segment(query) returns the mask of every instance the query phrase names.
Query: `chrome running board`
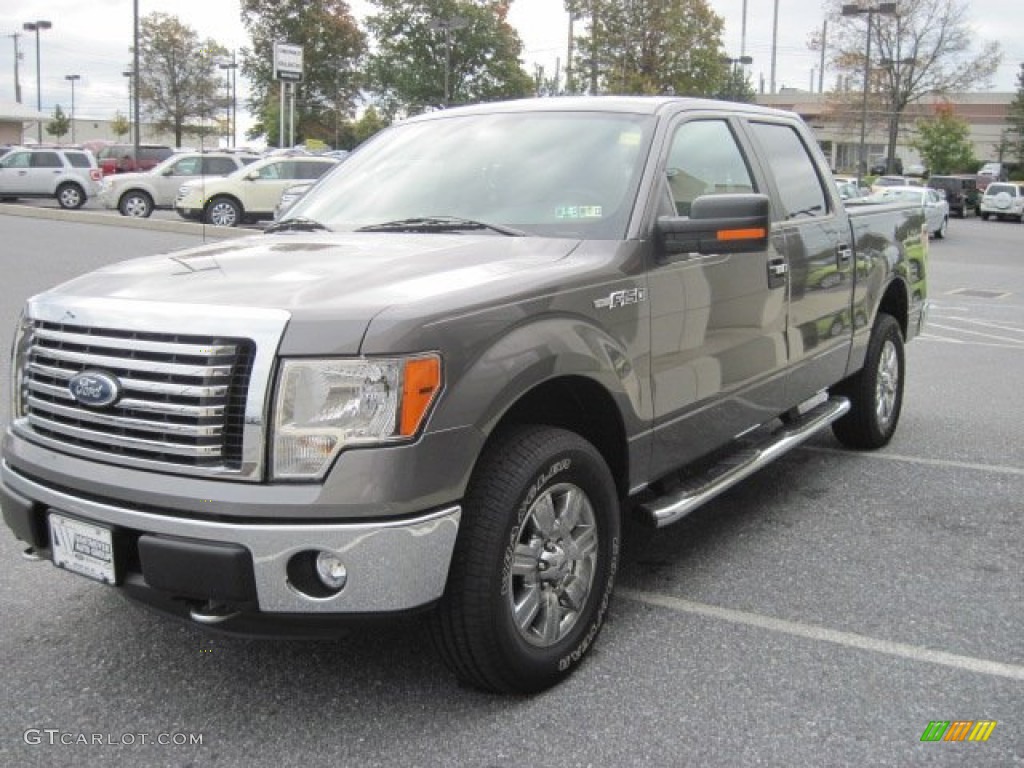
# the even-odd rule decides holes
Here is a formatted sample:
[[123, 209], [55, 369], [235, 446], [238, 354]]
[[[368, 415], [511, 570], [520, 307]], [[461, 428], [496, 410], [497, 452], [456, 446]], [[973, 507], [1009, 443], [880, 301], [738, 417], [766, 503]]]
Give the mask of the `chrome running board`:
[[655, 527], [663, 527], [678, 521], [699, 507], [802, 443], [850, 411], [850, 402], [844, 398], [832, 398], [788, 422], [759, 443], [745, 446], [719, 460], [709, 469], [667, 494], [640, 504], [640, 508]]

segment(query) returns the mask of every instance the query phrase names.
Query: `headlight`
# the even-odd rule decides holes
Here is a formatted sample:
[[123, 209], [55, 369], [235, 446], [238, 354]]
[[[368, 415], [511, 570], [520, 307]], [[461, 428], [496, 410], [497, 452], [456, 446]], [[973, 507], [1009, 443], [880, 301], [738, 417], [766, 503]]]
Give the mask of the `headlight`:
[[273, 423], [273, 479], [313, 479], [321, 476], [344, 447], [379, 444], [412, 438], [418, 432], [429, 409], [441, 388], [441, 363], [438, 355], [424, 355], [408, 358], [326, 359], [291, 359], [283, 361], [278, 374]]
[[26, 351], [29, 323], [22, 311], [16, 326], [11, 353], [10, 385], [11, 389], [11, 411], [12, 421], [17, 421], [25, 416], [24, 409], [23, 384], [24, 368], [26, 362]]

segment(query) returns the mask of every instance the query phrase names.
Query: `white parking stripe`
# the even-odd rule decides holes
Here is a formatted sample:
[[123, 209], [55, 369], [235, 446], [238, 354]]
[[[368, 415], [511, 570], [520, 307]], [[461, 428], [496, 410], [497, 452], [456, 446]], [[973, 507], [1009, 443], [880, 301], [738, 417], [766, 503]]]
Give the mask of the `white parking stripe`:
[[986, 464], [920, 457], [889, 453], [850, 451], [832, 448], [805, 445], [797, 448], [796, 450], [860, 457], [868, 459], [886, 460], [949, 468], [974, 470], [1018, 476], [1024, 476], [1024, 468], [1002, 465]]
[[791, 621], [783, 620], [748, 612], [724, 608], [660, 594], [621, 588], [616, 590], [616, 595], [632, 601], [663, 608], [679, 613], [693, 614], [794, 636], [897, 657], [954, 668], [975, 673], [1024, 681], [1024, 666], [1004, 663], [944, 652], [907, 644], [887, 641], [847, 632]]
[[949, 326], [931, 322], [927, 324], [929, 329], [936, 328], [948, 331], [976, 336], [995, 341], [1003, 341], [1013, 343], [1022, 343], [1021, 339], [977, 331], [961, 327]]

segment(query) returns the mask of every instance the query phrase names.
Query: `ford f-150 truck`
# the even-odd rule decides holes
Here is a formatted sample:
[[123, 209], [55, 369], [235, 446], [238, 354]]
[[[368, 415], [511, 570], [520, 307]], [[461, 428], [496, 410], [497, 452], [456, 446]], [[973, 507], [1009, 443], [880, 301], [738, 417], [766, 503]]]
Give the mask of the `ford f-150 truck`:
[[845, 210], [810, 131], [791, 113], [694, 99], [610, 97], [524, 101], [453, 109], [404, 120], [372, 139], [320, 182], [263, 235], [115, 264], [29, 299], [17, 330], [12, 361], [13, 414], [2, 441], [3, 517], [30, 556], [102, 582], [166, 611], [232, 632], [275, 632], [375, 615], [424, 611], [442, 657], [461, 680], [486, 690], [530, 692], [552, 685], [571, 672], [593, 643], [606, 617], [619, 559], [622, 516], [637, 515], [658, 527], [670, 524], [807, 438], [829, 427], [844, 445], [872, 450], [888, 443], [900, 417], [905, 375], [904, 343], [919, 332], [925, 319], [927, 234], [919, 210], [892, 204]]

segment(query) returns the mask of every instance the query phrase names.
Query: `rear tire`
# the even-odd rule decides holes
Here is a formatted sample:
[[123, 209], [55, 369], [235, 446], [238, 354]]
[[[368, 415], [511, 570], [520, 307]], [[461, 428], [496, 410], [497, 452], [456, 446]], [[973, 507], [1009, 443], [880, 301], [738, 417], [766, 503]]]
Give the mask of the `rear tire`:
[[902, 405], [905, 374], [905, 358], [903, 336], [899, 324], [892, 316], [883, 313], [878, 315], [870, 338], [863, 368], [856, 374], [833, 388], [833, 394], [849, 398], [851, 405], [850, 411], [831, 426], [835, 435], [845, 446], [858, 449], [876, 449], [884, 446], [891, 440], [899, 420]]
[[57, 188], [56, 197], [61, 208], [68, 209], [75, 209], [79, 208], [84, 204], [86, 197], [84, 190], [76, 184], [72, 183], [66, 183]]
[[525, 425], [496, 438], [482, 456], [467, 489], [460, 529], [443, 598], [430, 621], [434, 641], [446, 664], [462, 682], [482, 690], [506, 693], [533, 693], [546, 689], [566, 677], [590, 649], [604, 622], [618, 565], [620, 526], [618, 494], [606, 463], [593, 446], [573, 432], [547, 427]]

